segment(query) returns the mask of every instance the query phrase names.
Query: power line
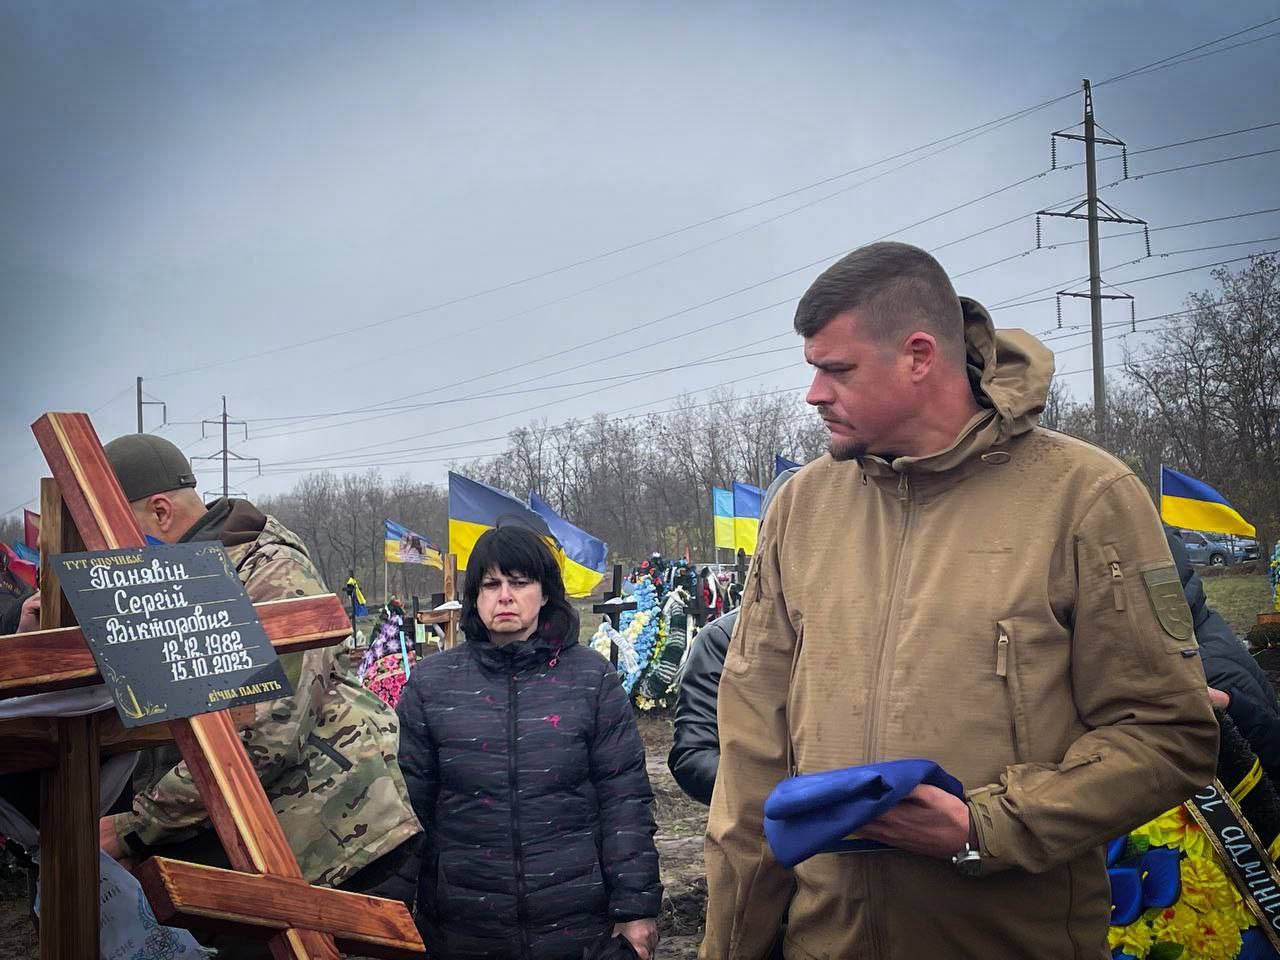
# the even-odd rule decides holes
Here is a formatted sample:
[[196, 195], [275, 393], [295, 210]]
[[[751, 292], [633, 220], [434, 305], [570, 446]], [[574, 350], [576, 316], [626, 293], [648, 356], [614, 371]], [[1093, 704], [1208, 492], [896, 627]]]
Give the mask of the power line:
[[[1234, 47], [1222, 48], [1185, 60], [1180, 59], [1196, 52], [1276, 23], [1280, 23], [1280, 17], [1276, 17], [1261, 22], [1215, 39], [1203, 43], [1176, 54], [1170, 55], [1147, 64], [1116, 75], [1094, 84], [1095, 88], [1103, 85], [1122, 81], [1143, 74], [1198, 59], [1225, 51]], [[1242, 46], [1246, 43], [1257, 42], [1268, 37], [1260, 37], [1234, 46]]]
[[[677, 406], [644, 412], [621, 415], [603, 414], [605, 422], [615, 424], [637, 419], [722, 405], [745, 399], [759, 399], [807, 390], [808, 384], [751, 394], [746, 397], [734, 397], [712, 400], [697, 404], [681, 404]], [[447, 457], [442, 459], [422, 460], [390, 460], [376, 463], [368, 462], [345, 464], [332, 464], [322, 469], [363, 468], [405, 465], [424, 462], [448, 462], [459, 458]], [[473, 441], [466, 441], [434, 447], [425, 447], [406, 451], [390, 452], [388, 456], [408, 455], [418, 452], [428, 452], [437, 449], [510, 439], [510, 433]], [[559, 433], [569, 429], [580, 428], [582, 421], [573, 419], [546, 429], [548, 433]], [[682, 399], [693, 394], [683, 393], [650, 402], [644, 405]], [[279, 469], [279, 473], [305, 472], [317, 468], [304, 466], [295, 468]], [[728, 385], [723, 383], [695, 391], [700, 392]], [[480, 454], [475, 457], [502, 455], [506, 450], [488, 454]], [[278, 472], [273, 468], [263, 474]]]
[[[354, 420], [322, 425], [302, 430], [279, 431], [262, 435], [262, 439], [335, 429], [392, 415], [397, 411], [384, 412], [389, 405], [437, 391], [451, 389], [577, 352], [634, 329], [636, 324], [611, 331], [600, 338], [583, 342], [502, 368], [473, 376], [463, 380], [398, 397], [361, 408], [357, 408], [358, 412], [369, 412], [371, 416]], [[679, 317], [704, 307], [712, 305], [827, 262], [843, 254], [843, 249], [800, 266], [722, 295], [645, 322], [641, 325], [656, 325]], [[1050, 171], [1041, 171], [997, 188], [885, 234], [868, 242], [873, 242], [895, 236], [1043, 177]], [[277, 418], [281, 420], [290, 419], [300, 422], [312, 419], [327, 419], [330, 415], [320, 414]], [[1156, 171], [1140, 176], [1152, 176], [1174, 172], [1177, 168], [1161, 171]], [[740, 319], [757, 311], [737, 315], [728, 320]], [[1107, 189], [1124, 181], [1118, 181], [1099, 189]], [[1005, 224], [1026, 218], [1031, 215], [1023, 215]], [[1221, 163], [1242, 157], [1222, 158]], [[787, 300], [761, 309], [770, 309]], [[1068, 199], [1050, 207], [1073, 201]], [[521, 385], [531, 380], [519, 381], [517, 385]], [[728, 321], [717, 321], [714, 326]]]
[[[353, 456], [366, 458], [390, 455], [388, 451], [381, 450], [364, 454], [356, 452], [375, 446], [388, 446], [388, 442], [335, 451], [330, 454], [279, 462], [271, 466], [291, 465], [301, 463], [313, 463], [331, 460], [349, 459]], [[708, 391], [779, 372], [791, 368], [794, 364], [787, 365], [749, 374], [737, 378], [641, 404], [645, 406], [689, 395]], [[467, 423], [437, 429], [399, 439], [391, 443], [400, 443], [406, 440], [434, 436], [491, 422], [524, 412], [531, 412], [542, 407], [533, 407], [485, 418]], [[503, 439], [510, 431], [501, 435], [468, 441], [457, 441], [452, 443], [411, 448], [408, 452], [434, 452], [438, 449]], [[644, 379], [648, 374], [641, 373], [636, 379]], [[566, 401], [552, 401], [553, 404]], [[634, 408], [634, 404], [627, 409]]]
[[[1271, 149], [1194, 163], [1143, 173], [1134, 174], [1128, 179], [1139, 180], [1160, 175], [1208, 166], [1274, 154], [1280, 152], [1280, 147]], [[1108, 187], [1117, 185], [1124, 180], [1120, 180], [1107, 185]]]
[[[1278, 250], [1258, 251], [1244, 256], [1149, 276], [1122, 280], [1121, 283], [1128, 284], [1166, 277], [1208, 268], [1225, 265], [1279, 252]], [[1033, 300], [1024, 300], [1023, 297], [1028, 297], [1046, 290], [1066, 287], [1087, 279], [1087, 275], [1072, 279], [1064, 284], [1056, 284], [1004, 301], [999, 301], [987, 308], [990, 311], [1010, 308], [1054, 300], [1055, 296]], [[1210, 246], [1166, 253], [1157, 256], [1164, 257], [1240, 244], [1236, 243]], [[1138, 263], [1148, 258], [1144, 257], [1106, 268], [1109, 270]], [[1241, 243], [1263, 242], [1260, 239]]]
[[[150, 379], [161, 379], [203, 371], [227, 364], [241, 362], [333, 339], [455, 305], [541, 279], [698, 228], [876, 167], [969, 135], [979, 136], [1075, 96], [1072, 91], [923, 144], [848, 170], [699, 221], [595, 254], [567, 264], [382, 320], [359, 325], [319, 337], [267, 350], [155, 376]], [[1116, 82], [1150, 71], [1198, 59], [1187, 55], [1279, 21], [1274, 18], [1100, 81], [1096, 86]], [[1222, 48], [1202, 55], [1208, 56], [1231, 48]], [[1245, 42], [1267, 39], [1263, 37]]]
[[[544, 278], [698, 228], [876, 167], [961, 137], [968, 137], [925, 156], [913, 159], [896, 168], [765, 221], [746, 229], [753, 229], [869, 182], [980, 136], [1074, 96], [1070, 93], [1059, 96], [881, 159], [712, 217], [555, 268], [385, 319], [355, 326], [311, 339], [151, 377], [154, 380], [200, 372], [228, 364], [246, 361], [322, 342], [449, 307]], [[705, 244], [652, 265], [658, 266], [710, 245]], [[720, 240], [740, 235], [736, 232]], [[634, 274], [626, 274], [615, 279], [621, 279]]]

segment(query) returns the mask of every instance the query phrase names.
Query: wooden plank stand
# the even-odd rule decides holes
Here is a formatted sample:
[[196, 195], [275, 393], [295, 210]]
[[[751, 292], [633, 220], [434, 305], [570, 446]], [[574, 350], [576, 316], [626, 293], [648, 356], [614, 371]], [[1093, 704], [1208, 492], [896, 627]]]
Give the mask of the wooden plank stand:
[[[158, 919], [164, 924], [233, 933], [266, 941], [276, 960], [336, 960], [342, 951], [377, 957], [421, 957], [426, 950], [403, 903], [308, 885], [246, 753], [228, 710], [172, 721], [166, 727], [181, 751], [233, 869], [222, 870], [155, 857], [135, 870]], [[86, 414], [50, 412], [32, 426], [54, 478], [42, 485], [42, 631], [0, 638], [0, 698], [97, 682], [92, 656], [77, 630], [48, 559], [53, 553], [144, 546], [144, 539]], [[106, 718], [96, 715], [47, 721], [53, 755], [41, 757], [29, 746], [1, 760], [11, 769], [42, 768], [41, 960], [98, 960], [98, 769]], [[340, 641], [348, 632], [346, 613], [333, 595], [256, 606], [277, 651]], [[139, 744], [148, 740], [141, 730], [128, 731]]]

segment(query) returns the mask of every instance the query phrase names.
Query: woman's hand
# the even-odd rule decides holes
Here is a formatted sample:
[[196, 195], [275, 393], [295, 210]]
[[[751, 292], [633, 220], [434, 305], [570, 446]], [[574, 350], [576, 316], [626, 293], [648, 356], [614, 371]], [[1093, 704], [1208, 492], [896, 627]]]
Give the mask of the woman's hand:
[[652, 960], [658, 941], [658, 934], [655, 919], [650, 918], [615, 924], [613, 931], [613, 936], [621, 936], [627, 939], [641, 960]]

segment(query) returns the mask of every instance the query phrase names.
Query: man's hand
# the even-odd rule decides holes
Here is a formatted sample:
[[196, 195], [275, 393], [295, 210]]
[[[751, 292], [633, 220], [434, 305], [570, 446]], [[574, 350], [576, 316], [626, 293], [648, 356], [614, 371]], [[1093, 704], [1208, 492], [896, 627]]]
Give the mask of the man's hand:
[[878, 841], [903, 850], [941, 859], [949, 859], [960, 851], [969, 838], [970, 814], [965, 801], [937, 787], [922, 784], [918, 786], [901, 802], [876, 820], [857, 830], [858, 838]]
[[37, 591], [23, 602], [17, 632], [21, 633], [33, 631], [39, 629], [41, 605], [41, 594]]
[[1230, 694], [1224, 691], [1209, 687], [1208, 694], [1212, 707], [1216, 710], [1225, 710], [1229, 706], [1231, 699]]
[[650, 960], [654, 955], [658, 941], [658, 934], [655, 919], [642, 919], [616, 924], [613, 929], [613, 936], [621, 936], [627, 939], [641, 960]]

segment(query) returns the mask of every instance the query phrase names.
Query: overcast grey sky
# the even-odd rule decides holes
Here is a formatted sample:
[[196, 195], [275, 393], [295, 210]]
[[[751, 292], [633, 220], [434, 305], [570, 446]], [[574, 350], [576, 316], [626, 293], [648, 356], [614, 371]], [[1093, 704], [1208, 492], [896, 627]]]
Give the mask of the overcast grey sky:
[[[803, 4], [48, 3], [0, 1], [0, 320], [8, 347], [7, 402], [0, 417], [0, 511], [35, 497], [42, 464], [28, 425], [45, 410], [90, 410], [103, 441], [134, 428], [134, 377], [168, 407], [166, 434], [196, 456], [217, 451], [220, 437], [201, 441], [198, 421], [227, 406], [250, 430], [232, 449], [261, 458], [266, 477], [238, 476], [232, 486], [255, 497], [286, 488], [312, 466], [364, 467], [441, 481], [445, 459], [497, 451], [505, 432], [532, 419], [620, 411], [731, 380], [739, 391], [800, 386], [806, 379], [798, 341], [786, 334], [795, 300], [823, 265], [852, 247], [886, 235], [924, 245], [955, 275], [1035, 246], [1031, 218], [943, 247], [967, 235], [1083, 192], [1083, 168], [1056, 171], [910, 229], [903, 228], [1047, 169], [1049, 134], [1081, 120], [1080, 78], [1101, 81], [1280, 15], [1276, 2]], [[1097, 119], [1134, 151], [1280, 120], [1280, 22], [1201, 50], [1234, 49], [1097, 87]], [[1280, 207], [1279, 153], [1125, 182], [1102, 196], [1154, 228]], [[1117, 266], [1103, 276], [1136, 296], [1138, 318], [1178, 309], [1188, 291], [1209, 285], [1208, 270], [1127, 284], [1123, 281], [1280, 247], [1276, 239]], [[958, 290], [993, 305], [1087, 274], [1086, 248], [1079, 244], [1034, 252], [957, 279]], [[1280, 147], [1279, 127], [1130, 157], [1132, 175]], [[1280, 213], [1153, 232], [1155, 254], [1280, 236]], [[1065, 99], [927, 158], [920, 151], [846, 177], [843, 173], [1074, 91]], [[1086, 337], [1053, 342], [1076, 397], [1090, 396]], [[998, 324], [1043, 332], [1056, 326], [1053, 301], [996, 311]], [[781, 348], [789, 349], [624, 381], [581, 381]], [[1103, 268], [1142, 256], [1141, 236], [1104, 241]], [[1083, 239], [1081, 223], [1046, 221], [1045, 242]], [[202, 490], [221, 483], [217, 465], [197, 461]], [[1085, 300], [1064, 307], [1066, 324], [1088, 324]], [[632, 245], [751, 205], [750, 209], [651, 242]], [[325, 419], [282, 419], [424, 402]], [[1117, 159], [1099, 166], [1102, 184], [1121, 178]], [[1059, 162], [1079, 160], [1082, 149], [1062, 143]], [[1108, 322], [1129, 318], [1121, 303], [1108, 307]], [[1108, 342], [1108, 361], [1121, 360], [1119, 339]]]

